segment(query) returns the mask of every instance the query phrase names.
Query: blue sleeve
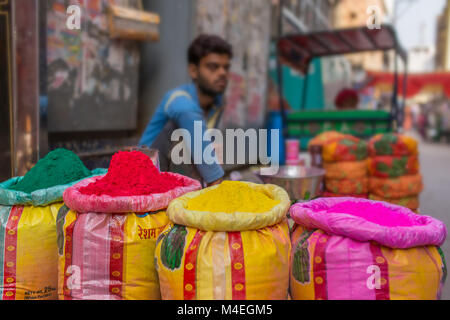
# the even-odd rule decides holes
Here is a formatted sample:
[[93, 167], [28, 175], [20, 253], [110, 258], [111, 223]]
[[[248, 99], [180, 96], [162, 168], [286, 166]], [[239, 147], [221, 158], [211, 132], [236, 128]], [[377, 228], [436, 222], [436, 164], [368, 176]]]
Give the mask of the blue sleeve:
[[140, 147], [145, 146], [150, 146], [153, 141], [152, 142], [152, 138], [153, 134], [152, 133], [154, 129], [151, 121], [150, 120], [140, 140], [139, 145]]
[[[194, 150], [194, 125], [195, 121], [201, 121], [202, 125], [202, 133], [204, 134], [207, 129], [204, 118], [202, 109], [198, 106], [188, 97], [181, 96], [175, 99], [166, 110], [167, 116], [180, 128], [186, 129], [190, 134], [191, 138], [190, 145], [188, 142], [188, 147], [190, 147], [190, 151]], [[200, 174], [202, 176], [206, 183], [211, 183], [223, 177], [224, 173], [223, 169], [216, 159], [216, 163], [212, 164], [208, 164], [204, 163], [195, 165]], [[205, 148], [212, 142], [203, 141], [203, 137], [196, 137], [201, 139], [201, 146], [201, 154], [203, 155]], [[194, 156], [191, 151], [192, 159]]]

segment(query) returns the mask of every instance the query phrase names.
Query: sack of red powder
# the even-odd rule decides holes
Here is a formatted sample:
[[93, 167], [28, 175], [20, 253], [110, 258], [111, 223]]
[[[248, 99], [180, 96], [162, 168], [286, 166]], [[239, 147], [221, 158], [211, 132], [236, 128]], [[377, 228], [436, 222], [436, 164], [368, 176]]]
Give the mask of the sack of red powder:
[[59, 259], [58, 294], [60, 299], [114, 300], [125, 299], [138, 300], [160, 299], [160, 289], [154, 262], [154, 252], [157, 238], [169, 222], [165, 212], [168, 205], [172, 200], [189, 192], [201, 189], [200, 182], [175, 173], [160, 173], [147, 155], [137, 151], [116, 153], [113, 157], [107, 175], [85, 180], [66, 190], [63, 197], [65, 204], [59, 211], [57, 221]]

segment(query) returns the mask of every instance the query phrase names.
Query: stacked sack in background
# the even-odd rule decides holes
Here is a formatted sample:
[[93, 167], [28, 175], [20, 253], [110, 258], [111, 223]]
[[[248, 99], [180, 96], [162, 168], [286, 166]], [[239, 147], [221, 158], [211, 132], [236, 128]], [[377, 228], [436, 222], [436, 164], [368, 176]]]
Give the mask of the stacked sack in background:
[[64, 190], [80, 180], [88, 177], [106, 173], [105, 169], [88, 170], [73, 152], [63, 149], [56, 149], [43, 158], [23, 177], [16, 177], [0, 184], [0, 299], [7, 300], [52, 300], [57, 299], [57, 246], [56, 219], [58, 211], [63, 204], [62, 200]]
[[369, 182], [370, 199], [388, 202], [406, 207], [416, 212], [419, 207], [419, 195], [423, 188], [422, 177], [419, 171], [419, 165], [417, 141], [410, 137], [398, 134], [390, 133], [375, 135], [369, 142], [369, 151], [370, 157], [368, 163], [370, 177]]
[[148, 156], [141, 152], [118, 152], [112, 158], [108, 173], [103, 176], [84, 180], [64, 192], [64, 206], [59, 210], [57, 220], [58, 250], [59, 255], [58, 274], [58, 294], [60, 299], [71, 300], [119, 300], [123, 299], [138, 300], [161, 299], [160, 288], [155, 266], [154, 254], [157, 238], [169, 222], [165, 211], [171, 200], [192, 191], [198, 190], [202, 187], [198, 181], [173, 173], [160, 173]]
[[440, 298], [447, 274], [445, 259], [442, 251], [439, 247], [445, 242], [447, 231], [444, 223], [431, 217], [418, 215], [406, 208], [392, 204], [364, 199], [346, 198], [322, 198], [303, 203], [294, 204], [289, 211], [297, 225], [291, 236], [292, 246], [290, 280], [290, 291], [292, 299], [299, 300], [432, 300]]
[[322, 153], [323, 167], [326, 171], [325, 176], [325, 191], [323, 194], [324, 197], [341, 197], [350, 196], [354, 197], [367, 198], [369, 181], [368, 180], [367, 164], [368, 150], [367, 144], [365, 141], [350, 135], [345, 135], [339, 134], [327, 140], [322, 147]]
[[248, 182], [226, 181], [221, 184], [199, 191], [190, 193], [171, 202], [166, 212], [172, 224], [158, 238], [156, 251], [157, 269], [160, 282], [162, 298], [170, 300], [273, 300], [288, 299], [290, 240], [286, 215], [290, 205], [289, 195], [281, 188], [274, 185], [261, 185]]

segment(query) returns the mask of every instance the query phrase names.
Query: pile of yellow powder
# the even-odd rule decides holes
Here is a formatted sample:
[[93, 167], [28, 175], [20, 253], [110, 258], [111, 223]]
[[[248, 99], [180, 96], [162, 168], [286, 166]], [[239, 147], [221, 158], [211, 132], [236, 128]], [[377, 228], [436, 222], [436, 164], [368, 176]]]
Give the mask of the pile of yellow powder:
[[270, 210], [281, 202], [271, 198], [265, 194], [252, 189], [248, 184], [237, 181], [223, 181], [218, 187], [189, 200], [187, 204], [187, 209], [189, 210], [215, 212], [221, 212], [228, 213], [241, 212], [262, 213]]

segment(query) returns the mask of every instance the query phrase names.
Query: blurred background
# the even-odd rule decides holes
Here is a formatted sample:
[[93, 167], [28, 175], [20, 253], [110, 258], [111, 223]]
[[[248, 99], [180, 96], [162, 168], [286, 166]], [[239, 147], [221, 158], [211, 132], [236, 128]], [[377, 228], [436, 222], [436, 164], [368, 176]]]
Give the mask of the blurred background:
[[[419, 139], [421, 168], [426, 188], [421, 195], [421, 211], [450, 223], [448, 216], [450, 180], [450, 0], [206, 0], [0, 0], [0, 179], [23, 175], [42, 157], [55, 148], [63, 147], [75, 151], [89, 168], [108, 167], [110, 156], [117, 151], [137, 144], [157, 105], [167, 91], [188, 81], [186, 51], [189, 44], [199, 33], [215, 33], [227, 39], [235, 47], [230, 83], [226, 96], [227, 104], [220, 128], [284, 128], [286, 135], [300, 140], [303, 152], [312, 136], [324, 130], [336, 129], [363, 137], [392, 130], [407, 133]], [[357, 91], [359, 101], [357, 109], [341, 114], [341, 124], [333, 122], [336, 96], [343, 87]], [[69, 5], [78, 5], [81, 9], [81, 29], [72, 30], [66, 26]], [[151, 15], [125, 18], [111, 12], [110, 5], [116, 5]], [[150, 29], [146, 35], [140, 38], [126, 31], [141, 29], [143, 20]], [[124, 33], [113, 35], [112, 26], [123, 29]], [[336, 30], [354, 30], [339, 35]], [[286, 43], [280, 45], [279, 39], [289, 39]], [[450, 298], [449, 291], [443, 297]]]
[[[374, 13], [381, 24], [391, 25], [395, 31], [399, 47], [406, 52], [407, 63], [396, 61], [394, 49], [311, 57], [307, 70], [300, 71], [286, 64], [282, 66], [282, 88], [284, 107], [288, 111], [336, 110], [334, 102], [337, 93], [344, 87], [356, 89], [359, 96], [358, 110], [390, 110], [395, 89], [401, 116], [399, 125], [403, 131], [415, 130], [424, 141], [444, 144], [450, 141], [450, 110], [447, 99], [450, 94], [449, 9], [448, 0], [402, 0], [272, 0], [260, 1], [214, 0], [166, 1], [146, 0], [86, 0], [82, 1], [56, 0], [41, 1], [31, 0], [4, 1], [0, 2], [1, 35], [2, 49], [0, 55], [2, 87], [1, 100], [1, 178], [22, 175], [42, 156], [54, 148], [63, 147], [73, 150], [92, 168], [123, 146], [135, 145], [164, 93], [176, 86], [189, 81], [186, 69], [186, 48], [195, 36], [204, 32], [221, 35], [233, 44], [235, 53], [227, 97], [227, 107], [221, 124], [223, 128], [260, 128], [277, 118], [280, 107], [277, 67], [277, 39], [285, 35], [314, 33], [367, 26]], [[113, 4], [159, 15], [155, 35], [150, 41], [140, 41], [129, 37], [115, 38], [111, 36], [108, 7]], [[81, 30], [67, 29], [67, 8], [73, 3], [81, 8]], [[394, 89], [396, 70], [398, 74], [398, 88]], [[311, 137], [303, 136], [302, 148]], [[354, 37], [350, 42], [359, 43], [361, 39]], [[309, 135], [315, 134], [311, 123]]]

